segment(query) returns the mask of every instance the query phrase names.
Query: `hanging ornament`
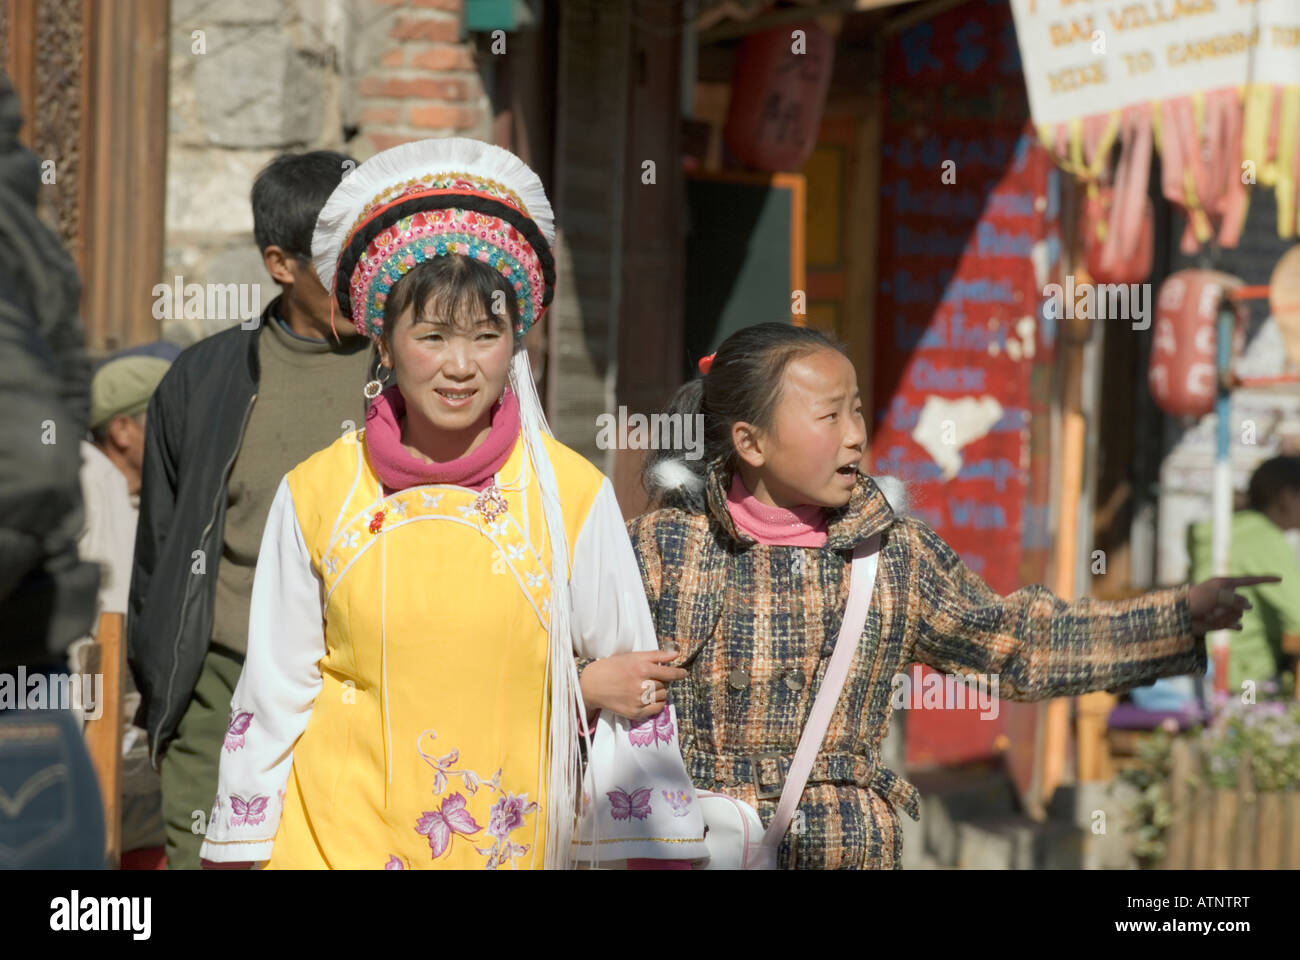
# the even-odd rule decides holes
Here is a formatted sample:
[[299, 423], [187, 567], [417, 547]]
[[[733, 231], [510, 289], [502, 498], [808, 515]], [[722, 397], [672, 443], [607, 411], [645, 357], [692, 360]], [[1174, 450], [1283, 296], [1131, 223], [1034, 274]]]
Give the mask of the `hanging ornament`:
[[[1215, 271], [1190, 269], [1174, 273], [1162, 285], [1158, 295], [1148, 376], [1149, 386], [1155, 401], [1161, 409], [1170, 414], [1199, 417], [1212, 411], [1216, 393], [1216, 322], [1222, 296], [1242, 283], [1237, 278]], [[1235, 311], [1233, 356], [1237, 355], [1244, 344], [1245, 310], [1238, 304]]]
[[732, 94], [723, 138], [730, 153], [743, 165], [763, 171], [797, 171], [802, 168], [816, 144], [832, 72], [834, 40], [831, 34], [812, 21], [774, 28], [746, 36], [738, 48], [731, 86]]

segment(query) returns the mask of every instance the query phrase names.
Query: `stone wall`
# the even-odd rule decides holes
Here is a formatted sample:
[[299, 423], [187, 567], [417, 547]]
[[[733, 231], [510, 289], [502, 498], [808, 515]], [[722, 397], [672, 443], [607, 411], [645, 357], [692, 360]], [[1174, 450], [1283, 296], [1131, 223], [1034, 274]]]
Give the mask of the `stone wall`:
[[[164, 269], [159, 281], [170, 286], [179, 275], [184, 283], [257, 284], [263, 306], [277, 294], [253, 241], [249, 195], [256, 173], [279, 153], [318, 149], [341, 150], [360, 161], [394, 144], [424, 137], [459, 135], [490, 139], [492, 111], [477, 70], [473, 36], [461, 42], [461, 0], [173, 0], [171, 5], [170, 70]], [[159, 321], [163, 338], [185, 345], [239, 321], [222, 315], [184, 318], [176, 315]]]

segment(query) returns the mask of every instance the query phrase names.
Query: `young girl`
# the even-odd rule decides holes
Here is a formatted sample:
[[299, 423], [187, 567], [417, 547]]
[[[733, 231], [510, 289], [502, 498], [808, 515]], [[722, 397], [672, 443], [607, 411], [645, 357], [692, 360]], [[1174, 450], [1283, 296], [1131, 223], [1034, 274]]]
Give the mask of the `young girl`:
[[688, 676], [670, 686], [688, 769], [697, 788], [725, 792], [754, 805], [767, 825], [834, 646], [847, 598], [851, 553], [858, 542], [880, 534], [878, 574], [860, 646], [795, 816], [803, 830], [788, 834], [777, 853], [780, 868], [899, 868], [901, 836], [895, 807], [919, 818], [916, 789], [880, 764], [879, 747], [890, 717], [891, 678], [916, 660], [944, 673], [997, 674], [1002, 696], [1021, 701], [1132, 687], [1162, 676], [1206, 669], [1202, 632], [1234, 624], [1246, 605], [1231, 588], [1268, 578], [1221, 579], [1152, 593], [1117, 604], [1085, 599], [1068, 605], [1040, 586], [1024, 587], [1006, 598], [996, 594], [922, 521], [897, 517], [877, 485], [858, 470], [867, 437], [853, 366], [839, 346], [815, 330], [770, 322], [738, 331], [701, 365], [707, 375], [684, 386], [673, 400], [672, 413], [704, 414], [705, 456], [691, 462], [660, 453], [647, 463], [647, 486], [661, 507], [628, 523], [662, 647], [675, 648]]
[[[665, 723], [666, 682], [685, 674], [662, 664], [634, 558], [610, 483], [592, 465], [548, 435], [521, 338], [553, 297], [552, 213], [537, 176], [509, 152], [477, 141], [456, 138], [407, 144], [377, 155], [345, 178], [322, 210], [313, 243], [315, 269], [345, 316], [375, 341], [393, 384], [369, 383], [367, 423], [296, 467], [282, 480], [266, 525], [252, 596], [247, 661], [236, 689], [203, 856], [210, 861], [282, 868], [561, 867], [579, 860], [687, 860], [704, 856], [702, 817], [681, 799], [693, 796], [670, 715]], [[601, 710], [584, 781], [580, 779], [579, 724], [592, 722]], [[574, 654], [595, 662], [578, 677]]]

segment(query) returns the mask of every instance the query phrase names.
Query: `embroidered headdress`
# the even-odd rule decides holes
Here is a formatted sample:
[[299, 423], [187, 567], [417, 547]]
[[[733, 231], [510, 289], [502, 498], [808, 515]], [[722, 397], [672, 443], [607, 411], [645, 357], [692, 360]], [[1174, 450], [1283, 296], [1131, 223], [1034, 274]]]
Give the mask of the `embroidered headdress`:
[[346, 176], [321, 210], [313, 240], [313, 260], [319, 279], [360, 332], [375, 338], [382, 332], [384, 305], [393, 285], [415, 265], [438, 256], [458, 253], [483, 261], [501, 273], [515, 290], [520, 319], [515, 332], [521, 335], [538, 320], [553, 296], [555, 276], [551, 246], [554, 241], [553, 212], [538, 176], [517, 157], [503, 148], [464, 137], [409, 142], [376, 155]]
[[339, 310], [364, 334], [377, 339], [383, 332], [384, 305], [394, 285], [416, 265], [439, 256], [459, 254], [482, 261], [498, 271], [514, 289], [519, 317], [508, 379], [519, 401], [522, 437], [539, 482], [552, 555], [547, 691], [549, 695], [546, 867], [561, 868], [572, 864], [571, 844], [580, 778], [579, 717], [584, 715], [570, 635], [571, 601], [569, 593], [568, 550], [556, 479], [540, 437], [551, 432], [538, 398], [522, 336], [541, 316], [552, 299], [555, 280], [553, 212], [538, 176], [516, 156], [500, 147], [465, 137], [409, 142], [376, 155], [345, 176], [321, 210], [312, 244], [314, 268]]

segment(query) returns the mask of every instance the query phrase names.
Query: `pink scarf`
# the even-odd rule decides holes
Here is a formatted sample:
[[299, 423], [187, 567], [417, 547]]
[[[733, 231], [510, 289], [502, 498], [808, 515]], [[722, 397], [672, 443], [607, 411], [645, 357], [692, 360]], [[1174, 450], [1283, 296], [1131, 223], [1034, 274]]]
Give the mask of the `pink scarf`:
[[402, 445], [400, 420], [405, 411], [405, 399], [394, 384], [383, 391], [372, 403], [366, 417], [365, 445], [374, 470], [389, 492], [427, 484], [454, 484], [479, 491], [486, 487], [509, 457], [520, 432], [519, 400], [510, 389], [506, 389], [503, 400], [493, 405], [490, 432], [482, 444], [470, 453], [455, 460], [443, 462], [427, 462], [411, 453]]
[[749, 493], [737, 471], [733, 476], [727, 499], [727, 508], [737, 527], [761, 544], [821, 548], [827, 541], [828, 531], [823, 508], [816, 505], [801, 505], [790, 510], [762, 503]]

